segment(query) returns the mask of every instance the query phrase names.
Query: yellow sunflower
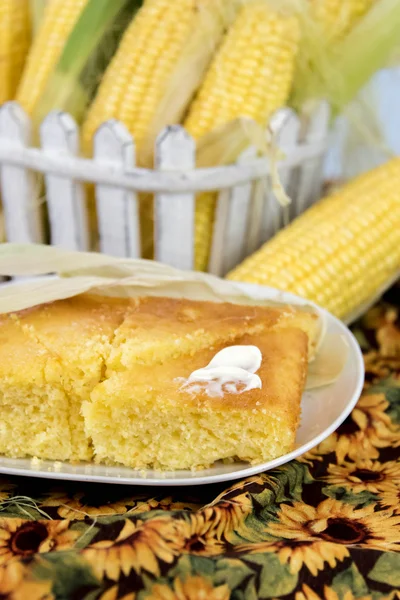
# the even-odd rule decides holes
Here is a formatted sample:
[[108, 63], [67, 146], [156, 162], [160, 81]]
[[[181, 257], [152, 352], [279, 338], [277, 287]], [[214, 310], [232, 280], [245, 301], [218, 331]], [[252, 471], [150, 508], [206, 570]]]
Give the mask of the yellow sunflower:
[[218, 534], [218, 524], [214, 524], [213, 521], [209, 521], [202, 512], [191, 514], [188, 520], [181, 519], [176, 521], [181, 536], [183, 541], [181, 551], [185, 553], [197, 555], [211, 556], [218, 555], [224, 552], [225, 548], [225, 544]]
[[245, 519], [253, 511], [253, 506], [251, 498], [248, 493], [244, 493], [231, 499], [226, 499], [223, 501], [217, 501], [198, 512], [197, 515], [201, 515], [205, 522], [212, 523], [212, 527], [218, 539], [224, 539], [229, 542], [232, 533], [242, 530], [245, 526]]
[[317, 541], [301, 540], [290, 539], [271, 542], [264, 542], [253, 544], [244, 544], [236, 546], [235, 550], [239, 552], [251, 553], [249, 554], [272, 552], [276, 554], [282, 564], [288, 564], [291, 574], [297, 574], [304, 565], [310, 572], [314, 576], [324, 569], [326, 562], [331, 568], [335, 568], [338, 562], [342, 561], [349, 556], [349, 550], [343, 545], [321, 540]]
[[25, 570], [22, 564], [16, 562], [12, 562], [7, 565], [0, 566], [0, 597], [5, 596], [12, 593], [17, 586], [22, 580], [24, 575]]
[[398, 600], [400, 597], [400, 590], [393, 590], [386, 596], [381, 596], [380, 600]]
[[323, 454], [321, 451], [320, 447], [316, 447], [297, 458], [297, 461], [303, 463], [310, 465], [308, 466], [312, 466], [315, 461], [323, 462]]
[[161, 517], [152, 519], [146, 522], [139, 521], [135, 523], [127, 519], [120, 533], [115, 540], [103, 540], [92, 544], [83, 550], [83, 554], [100, 580], [104, 575], [113, 581], [117, 581], [121, 572], [127, 575], [133, 570], [140, 574], [144, 570], [158, 576], [160, 572], [159, 560], [171, 564], [183, 545], [181, 533], [177, 529], [176, 520]]
[[137, 504], [126, 512], [133, 513], [146, 512], [154, 510], [175, 511], [186, 511], [190, 512], [198, 510], [202, 508], [202, 504], [192, 502], [176, 501], [170, 496], [159, 500], [156, 498], [152, 498], [137, 502]]
[[395, 325], [399, 317], [398, 310], [394, 308], [390, 308], [385, 315], [385, 322], [377, 329], [376, 337], [381, 355], [385, 357], [400, 357], [400, 329]]
[[68, 495], [63, 491], [52, 493], [50, 497], [45, 499], [41, 502], [41, 506], [50, 507], [57, 507], [57, 514], [64, 519], [77, 520], [83, 520], [87, 517], [97, 517], [109, 515], [121, 515], [127, 512], [128, 509], [124, 500], [116, 502], [112, 502], [102, 505], [90, 504], [83, 492], [76, 493], [72, 497]]
[[33, 554], [54, 551], [66, 550], [74, 546], [76, 539], [80, 536], [79, 532], [70, 530], [70, 523], [68, 520], [62, 521], [46, 520], [34, 521], [28, 521], [17, 518], [0, 518], [0, 565], [4, 564], [13, 559], [25, 558]]
[[323, 501], [316, 507], [295, 501], [292, 505], [282, 504], [277, 516], [279, 521], [267, 523], [266, 533], [281, 539], [301, 541], [312, 541], [321, 540], [347, 546], [355, 545], [374, 549], [400, 551], [400, 516], [393, 516], [392, 512], [382, 511], [375, 513], [373, 505], [358, 509], [350, 505], [334, 499], [328, 499]]
[[16, 487], [14, 484], [12, 484], [6, 480], [2, 479], [0, 479], [0, 502], [8, 499], [11, 495], [12, 490]]
[[118, 585], [113, 585], [113, 586], [109, 588], [99, 596], [96, 597], [96, 600], [135, 600], [136, 596], [137, 595], [133, 592], [123, 596], [119, 596], [119, 589]]
[[351, 489], [353, 493], [358, 493], [366, 490], [375, 493], [386, 491], [390, 491], [395, 487], [400, 485], [400, 463], [393, 461], [382, 463], [368, 459], [361, 459], [352, 463], [346, 462], [340, 465], [330, 464], [328, 468], [328, 474], [324, 479], [328, 484], [342, 486]]
[[390, 509], [396, 514], [400, 514], [400, 489], [394, 488], [393, 489], [385, 491], [381, 493], [378, 502], [383, 508]]
[[375, 350], [372, 350], [365, 354], [364, 355], [364, 361], [367, 380], [364, 385], [365, 389], [371, 386], [375, 381], [389, 377], [392, 373], [396, 373], [400, 371], [400, 355], [394, 356], [384, 356]]
[[26, 577], [26, 568], [20, 563], [14, 561], [0, 567], [0, 597], [9, 600], [54, 600], [55, 596], [51, 592], [52, 585], [51, 581], [32, 580]]
[[[323, 596], [318, 595], [317, 593], [310, 588], [307, 584], [303, 584], [301, 591], [295, 593], [295, 600], [340, 600], [340, 596], [330, 587], [324, 585], [324, 592]], [[355, 597], [350, 589], [342, 596], [343, 600], [371, 600], [371, 596]]]
[[175, 577], [172, 590], [168, 585], [162, 584], [155, 584], [152, 589], [149, 595], [146, 595], [146, 600], [229, 600], [230, 596], [230, 592], [229, 587], [225, 584], [213, 587], [212, 582], [205, 578], [200, 576], [189, 576], [184, 581]]
[[379, 457], [379, 451], [376, 449], [400, 445], [399, 430], [399, 425], [393, 424], [389, 416], [385, 411], [389, 405], [383, 394], [376, 395], [365, 395], [361, 397], [351, 416], [339, 429], [320, 444], [317, 451], [323, 455], [335, 451], [338, 463], [342, 462], [347, 455], [353, 460], [365, 458], [375, 459]]
[[[233, 497], [231, 493], [238, 491], [242, 491], [250, 487], [255, 485], [264, 487], [267, 482], [273, 482], [272, 476], [265, 473], [261, 473], [261, 474], [254, 476], [249, 477], [243, 480], [239, 480], [228, 488], [227, 488], [215, 499], [214, 503], [217, 503], [225, 499], [228, 495], [230, 500], [237, 500], [238, 497]], [[242, 497], [242, 493], [239, 497]]]
[[250, 497], [245, 493], [231, 501], [219, 502], [218, 504], [209, 506], [198, 512], [190, 515], [188, 519], [177, 520], [176, 522], [183, 539], [183, 545], [182, 552], [197, 555], [212, 556], [220, 554], [225, 551], [226, 542], [230, 540], [233, 533], [244, 527], [244, 519], [252, 511], [252, 505]]

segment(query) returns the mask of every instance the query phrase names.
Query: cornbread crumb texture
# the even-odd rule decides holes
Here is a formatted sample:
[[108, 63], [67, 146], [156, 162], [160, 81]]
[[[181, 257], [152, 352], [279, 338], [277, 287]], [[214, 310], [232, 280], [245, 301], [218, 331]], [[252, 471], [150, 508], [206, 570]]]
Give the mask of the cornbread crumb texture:
[[[7, 373], [13, 373], [13, 397], [20, 399], [15, 402], [13, 410], [9, 411], [10, 419], [9, 428], [13, 427], [12, 415], [24, 405], [24, 411], [18, 420], [25, 432], [21, 442], [8, 436], [2, 436], [2, 440], [9, 438], [9, 454], [15, 456], [36, 454], [42, 458], [57, 459], [88, 460], [93, 454], [91, 441], [85, 434], [81, 405], [102, 378], [105, 368], [105, 360], [110, 349], [115, 330], [123, 320], [128, 301], [100, 298], [93, 296], [83, 295], [74, 298], [43, 305], [2, 317], [0, 353], [10, 357], [11, 364], [5, 364], [0, 383], [7, 385]], [[42, 449], [45, 439], [49, 441], [45, 454]], [[59, 443], [54, 443], [54, 436], [58, 437]], [[60, 444], [66, 451], [60, 452]], [[32, 441], [25, 443], [27, 436]], [[39, 430], [36, 436], [35, 427]], [[51, 426], [54, 422], [54, 432]], [[34, 417], [37, 411], [38, 418]]]
[[128, 300], [92, 296], [84, 294], [73, 298], [56, 302], [18, 313], [17, 317], [24, 331], [31, 337], [37, 340], [46, 350], [60, 361], [66, 373], [66, 385], [70, 385], [76, 393], [84, 395], [94, 387], [100, 380], [116, 329], [124, 320], [126, 311], [131, 304]]
[[26, 337], [15, 321], [9, 315], [0, 316], [0, 407], [1, 411], [0, 428], [0, 453], [15, 457], [35, 454], [44, 458], [52, 458], [69, 459], [74, 453], [69, 422], [70, 404], [62, 384], [62, 372], [60, 367], [38, 343]]
[[211, 398], [204, 392], [193, 395], [186, 389], [182, 389], [181, 377], [187, 378], [192, 371], [209, 362], [216, 352], [223, 348], [223, 344], [165, 364], [137, 366], [123, 372], [117, 372], [96, 387], [89, 402], [85, 402], [83, 407], [87, 431], [93, 439], [96, 450], [96, 460], [103, 462], [117, 462], [137, 468], [152, 466], [163, 469], [182, 469], [211, 464], [216, 460], [234, 457], [253, 462], [269, 460], [293, 449], [300, 413], [300, 404], [307, 368], [307, 336], [296, 328], [272, 332], [266, 332], [256, 336], [244, 335], [236, 341], [241, 344], [258, 345], [264, 357], [258, 373], [262, 381], [262, 388], [238, 394], [225, 393], [223, 398]]
[[[61, 460], [90, 459], [93, 455], [93, 443], [97, 459], [119, 461], [133, 466], [132, 458], [126, 455], [125, 431], [135, 428], [143, 434], [147, 423], [149, 428], [140, 445], [147, 445], [152, 428], [151, 423], [156, 414], [163, 414], [166, 420], [178, 419], [177, 404], [171, 401], [182, 395], [169, 380], [170, 375], [182, 376], [182, 368], [190, 369], [192, 359], [201, 367], [217, 349], [238, 341], [245, 333], [253, 337], [255, 345], [263, 331], [283, 328], [292, 322], [309, 334], [312, 344], [317, 332], [314, 316], [291, 309], [253, 307], [165, 298], [119, 299], [104, 298], [85, 294], [68, 300], [59, 301], [0, 318], [0, 403], [2, 414], [0, 429], [0, 452], [12, 456], [28, 455]], [[128, 389], [135, 383], [135, 394], [157, 378], [165, 382], [159, 389], [147, 394], [137, 405], [141, 415], [127, 412], [133, 396]], [[198, 422], [203, 430], [197, 434], [202, 438], [208, 434], [211, 446], [213, 437], [203, 421], [209, 418], [210, 407], [206, 409], [200, 398], [198, 406], [203, 406], [203, 420], [199, 418], [192, 407], [187, 415], [188, 430]], [[118, 424], [112, 441], [108, 435], [108, 424], [101, 425], [102, 413], [106, 419], [111, 410]], [[239, 431], [245, 426], [238, 421], [254, 421], [239, 403], [236, 409], [232, 404], [231, 408], [237, 415]], [[137, 465], [157, 464], [150, 450], [137, 460]], [[170, 433], [168, 427], [164, 434], [173, 436], [169, 443], [163, 435], [164, 443], [172, 448], [179, 432]], [[142, 403], [147, 401], [147, 417]], [[215, 453], [221, 452], [221, 446], [216, 445]], [[168, 465], [161, 457], [158, 464]], [[279, 455], [285, 451], [282, 445]], [[226, 420], [226, 409], [222, 420]]]

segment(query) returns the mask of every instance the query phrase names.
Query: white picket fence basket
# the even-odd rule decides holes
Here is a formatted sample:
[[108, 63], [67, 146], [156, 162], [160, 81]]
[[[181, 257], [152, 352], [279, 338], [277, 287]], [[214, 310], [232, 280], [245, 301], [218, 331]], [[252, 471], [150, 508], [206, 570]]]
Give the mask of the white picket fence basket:
[[[323, 179], [322, 166], [327, 144], [329, 108], [325, 102], [316, 106], [306, 120], [287, 108], [279, 110], [269, 124], [285, 157], [279, 164], [280, 179], [293, 201], [289, 209], [282, 209], [272, 192], [269, 164], [265, 158], [255, 158], [251, 148], [244, 152], [235, 165], [203, 169], [195, 168], [195, 142], [181, 126], [170, 126], [161, 132], [156, 143], [154, 171], [135, 167], [135, 142], [122, 124], [114, 120], [104, 123], [97, 131], [94, 142], [94, 157], [90, 160], [79, 156], [79, 129], [71, 115], [61, 112], [51, 112], [40, 127], [40, 148], [31, 144], [31, 122], [17, 103], [9, 102], [0, 107], [0, 187], [5, 223], [6, 241], [21, 243], [50, 243], [67, 249], [84, 251], [91, 249], [85, 183], [94, 183], [98, 220], [98, 250], [119, 257], [140, 257], [141, 248], [138, 209], [138, 192], [154, 193], [155, 219], [155, 259], [179, 268], [192, 269], [194, 262], [194, 217], [196, 193], [209, 190], [219, 191], [208, 271], [218, 275], [223, 275], [270, 238], [289, 221], [301, 213], [319, 198]], [[43, 223], [43, 202], [38, 201], [38, 173], [44, 176], [44, 196], [48, 211], [48, 228]]]

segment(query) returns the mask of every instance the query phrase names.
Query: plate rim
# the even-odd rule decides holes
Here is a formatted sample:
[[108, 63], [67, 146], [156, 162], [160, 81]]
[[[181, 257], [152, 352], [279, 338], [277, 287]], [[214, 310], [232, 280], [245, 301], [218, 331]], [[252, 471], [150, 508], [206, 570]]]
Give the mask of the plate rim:
[[282, 456], [267, 462], [249, 466], [241, 470], [220, 474], [213, 474], [196, 477], [196, 471], [190, 476], [177, 479], [172, 477], [168, 478], [169, 471], [165, 471], [165, 476], [148, 479], [145, 475], [141, 477], [113, 476], [90, 474], [66, 473], [62, 471], [63, 461], [42, 461], [47, 462], [60, 463], [62, 468], [58, 471], [41, 471], [29, 470], [19, 467], [8, 467], [1, 464], [2, 459], [17, 461], [30, 459], [12, 459], [0, 455], [0, 474], [18, 476], [36, 477], [42, 479], [77, 481], [88, 483], [99, 483], [153, 487], [186, 487], [200, 485], [208, 485], [232, 481], [253, 476], [266, 471], [272, 470], [297, 458], [317, 446], [334, 432], [344, 421], [349, 415], [359, 400], [363, 389], [365, 372], [362, 351], [354, 335], [344, 323], [325, 309], [308, 300], [291, 293], [266, 286], [238, 282], [234, 282], [239, 288], [250, 290], [260, 290], [275, 296], [284, 302], [311, 305], [326, 319], [333, 320], [344, 335], [350, 346], [350, 353], [355, 362], [357, 377], [355, 388], [345, 407], [335, 420], [322, 432], [305, 444]]

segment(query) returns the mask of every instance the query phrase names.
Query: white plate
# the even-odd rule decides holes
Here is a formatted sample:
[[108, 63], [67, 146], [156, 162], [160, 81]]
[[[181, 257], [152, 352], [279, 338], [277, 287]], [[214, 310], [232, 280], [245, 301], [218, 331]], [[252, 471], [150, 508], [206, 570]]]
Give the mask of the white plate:
[[[326, 317], [327, 333], [338, 334], [347, 341], [349, 349], [347, 361], [341, 374], [333, 384], [317, 389], [305, 392], [302, 399], [302, 414], [301, 423], [297, 433], [295, 450], [269, 462], [251, 466], [247, 463], [217, 464], [208, 469], [193, 472], [186, 470], [167, 472], [152, 470], [136, 470], [120, 466], [106, 466], [87, 463], [76, 465], [67, 463], [26, 459], [13, 459], [0, 457], [0, 473], [13, 475], [38, 477], [54, 479], [134, 485], [161, 486], [176, 486], [208, 484], [233, 480], [257, 474], [277, 467], [292, 460], [310, 450], [335, 431], [350, 413], [360, 396], [364, 379], [364, 370], [362, 354], [355, 338], [343, 323], [325, 311], [319, 309]], [[247, 284], [238, 284], [248, 293], [257, 298], [276, 300], [288, 303], [304, 303], [296, 296], [265, 287]]]

